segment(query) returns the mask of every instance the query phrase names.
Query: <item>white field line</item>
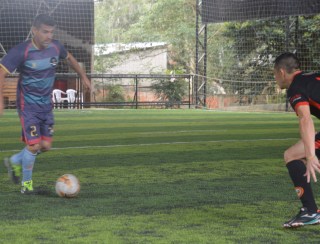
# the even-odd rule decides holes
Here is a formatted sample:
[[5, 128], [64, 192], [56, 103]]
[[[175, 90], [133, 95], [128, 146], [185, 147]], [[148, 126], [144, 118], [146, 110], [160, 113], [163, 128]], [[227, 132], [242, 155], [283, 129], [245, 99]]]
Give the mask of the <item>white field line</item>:
[[[240, 142], [244, 142], [273, 141], [279, 141], [294, 140], [298, 140], [298, 138], [269, 138], [262, 138], [260, 139], [251, 139], [231, 140], [218, 140], [200, 141], [180, 142], [169, 142], [151, 143], [131, 144], [122, 144], [114, 145], [96, 146], [98, 145], [92, 146], [80, 146], [55, 148], [55, 147], [51, 148], [51, 150], [60, 150], [79, 149], [88, 149], [103, 148], [107, 148], [128, 147], [135, 147], [161, 145], [171, 145], [188, 144], [209, 143], [219, 143]], [[11, 152], [20, 151], [21, 149], [17, 150], [0, 150], [1, 154], [3, 152]]]
[[202, 132], [224, 132], [229, 131], [224, 129], [222, 130], [218, 129], [220, 130], [190, 130], [174, 131], [164, 131], [148, 132], [138, 132], [133, 134], [174, 134], [185, 133]]

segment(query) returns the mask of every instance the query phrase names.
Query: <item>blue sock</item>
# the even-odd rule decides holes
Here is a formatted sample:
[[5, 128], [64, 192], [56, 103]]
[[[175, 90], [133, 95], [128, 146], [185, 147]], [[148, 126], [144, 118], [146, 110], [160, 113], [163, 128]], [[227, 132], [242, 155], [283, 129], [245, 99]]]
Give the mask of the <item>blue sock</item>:
[[25, 148], [23, 149], [18, 153], [11, 156], [10, 161], [13, 164], [22, 165], [22, 162], [24, 151], [27, 149]]
[[22, 160], [22, 174], [23, 172], [22, 182], [28, 181], [32, 180], [32, 176], [33, 168], [35, 162], [36, 156], [38, 154], [34, 154], [31, 152], [26, 148], [25, 148]]

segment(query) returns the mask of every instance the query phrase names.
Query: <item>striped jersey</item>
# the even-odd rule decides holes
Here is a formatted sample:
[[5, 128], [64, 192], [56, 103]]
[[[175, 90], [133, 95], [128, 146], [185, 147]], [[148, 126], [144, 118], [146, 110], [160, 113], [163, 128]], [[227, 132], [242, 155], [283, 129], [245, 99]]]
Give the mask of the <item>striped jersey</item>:
[[320, 119], [320, 73], [307, 73], [299, 72], [294, 78], [287, 92], [287, 96], [292, 108], [296, 111], [299, 106], [304, 105], [308, 105], [310, 108], [310, 113]]
[[12, 48], [1, 61], [0, 65], [10, 74], [16, 70], [20, 73], [17, 88], [17, 109], [24, 111], [47, 112], [52, 110], [52, 93], [55, 77], [55, 70], [59, 60], [67, 58], [67, 52], [63, 45], [58, 41], [54, 40], [44, 49], [38, 49], [32, 40], [28, 40]]

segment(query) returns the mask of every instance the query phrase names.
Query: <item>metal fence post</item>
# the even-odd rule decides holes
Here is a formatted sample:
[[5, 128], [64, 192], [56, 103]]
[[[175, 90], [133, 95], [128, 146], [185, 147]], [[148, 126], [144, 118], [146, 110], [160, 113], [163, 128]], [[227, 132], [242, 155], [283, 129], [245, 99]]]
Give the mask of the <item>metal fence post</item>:
[[135, 79], [135, 91], [136, 105], [136, 109], [138, 109], [138, 78], [136, 74]]

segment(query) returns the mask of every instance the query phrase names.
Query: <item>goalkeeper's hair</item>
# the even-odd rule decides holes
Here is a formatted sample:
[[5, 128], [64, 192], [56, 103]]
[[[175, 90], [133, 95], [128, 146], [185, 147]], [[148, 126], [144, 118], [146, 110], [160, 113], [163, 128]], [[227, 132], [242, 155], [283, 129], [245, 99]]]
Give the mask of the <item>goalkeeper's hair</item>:
[[41, 25], [53, 26], [53, 28], [56, 24], [55, 20], [50, 16], [46, 14], [40, 14], [36, 16], [33, 23], [33, 26], [37, 28], [40, 28]]
[[286, 72], [290, 74], [300, 69], [300, 62], [298, 58], [295, 54], [288, 52], [286, 52], [276, 57], [274, 67], [276, 70], [285, 69]]

